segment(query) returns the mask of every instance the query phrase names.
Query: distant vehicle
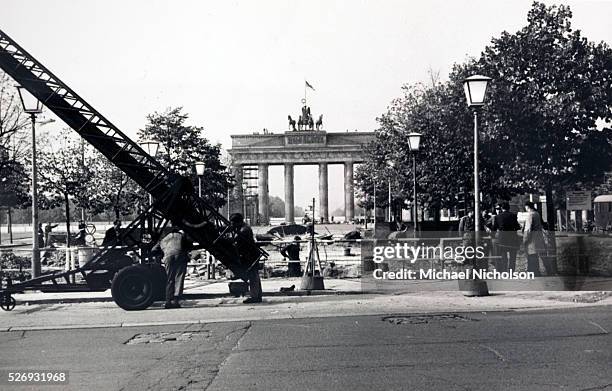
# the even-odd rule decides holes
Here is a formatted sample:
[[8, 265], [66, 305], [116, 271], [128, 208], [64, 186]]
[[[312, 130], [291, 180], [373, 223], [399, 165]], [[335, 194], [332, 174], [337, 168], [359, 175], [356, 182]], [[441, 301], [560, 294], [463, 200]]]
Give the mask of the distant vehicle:
[[[256, 234], [256, 241], [272, 241], [287, 238], [285, 237], [292, 238], [295, 236], [304, 236], [309, 235], [309, 225], [291, 224], [282, 224], [269, 230], [264, 234]], [[319, 234], [315, 233], [316, 238], [320, 240], [328, 240], [332, 239], [332, 234], [328, 232], [328, 234]]]
[[606, 231], [612, 230], [612, 195], [601, 195], [596, 197], [593, 202], [594, 208], [594, 217], [596, 228]]

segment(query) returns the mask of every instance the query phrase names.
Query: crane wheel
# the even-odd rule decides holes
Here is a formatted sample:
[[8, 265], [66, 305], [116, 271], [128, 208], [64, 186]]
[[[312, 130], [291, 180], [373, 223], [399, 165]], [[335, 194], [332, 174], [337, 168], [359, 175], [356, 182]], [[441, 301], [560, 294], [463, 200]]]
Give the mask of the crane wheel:
[[11, 311], [15, 308], [16, 304], [16, 300], [9, 294], [5, 294], [5, 295], [0, 296], [0, 308], [5, 311]]
[[150, 269], [142, 265], [132, 265], [123, 268], [117, 272], [113, 279], [111, 287], [112, 296], [116, 304], [123, 309], [128, 311], [137, 310], [143, 310], [149, 307], [155, 299], [154, 276]]

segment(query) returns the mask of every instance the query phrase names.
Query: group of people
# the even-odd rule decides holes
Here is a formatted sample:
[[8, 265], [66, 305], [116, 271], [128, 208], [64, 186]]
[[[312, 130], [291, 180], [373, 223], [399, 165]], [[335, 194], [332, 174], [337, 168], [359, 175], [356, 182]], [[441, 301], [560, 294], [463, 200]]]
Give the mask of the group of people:
[[[495, 213], [487, 219], [482, 215], [480, 223], [481, 230], [489, 233], [493, 247], [492, 253], [500, 257], [496, 264], [496, 270], [503, 272], [516, 269], [516, 258], [518, 250], [523, 247], [527, 260], [527, 272], [533, 272], [535, 276], [540, 276], [540, 259], [541, 259], [547, 275], [556, 275], [555, 264], [547, 257], [546, 234], [545, 226], [540, 215], [532, 202], [526, 202], [525, 207], [525, 221], [522, 228], [518, 221], [517, 214], [510, 211], [510, 206], [508, 202], [504, 202], [495, 206]], [[462, 234], [464, 245], [475, 245], [475, 218], [473, 210], [469, 210], [467, 215], [460, 220], [458, 231]], [[518, 230], [522, 230], [522, 237], [518, 235]]]
[[51, 233], [54, 228], [58, 226], [58, 224], [54, 224], [48, 223], [43, 228], [43, 224], [39, 222], [38, 226], [37, 239], [39, 248], [42, 248], [47, 247], [51, 244], [49, 239]]
[[[58, 224], [47, 223], [43, 229], [43, 224], [39, 222], [38, 226], [37, 239], [39, 248], [50, 247], [52, 243], [51, 238], [51, 234], [54, 228], [58, 227]], [[86, 245], [86, 235], [87, 235], [85, 222], [81, 220], [78, 225], [78, 230], [75, 236], [71, 240], [71, 244], [77, 246], [82, 246]]]
[[[193, 243], [185, 232], [177, 227], [173, 227], [168, 234], [164, 236], [154, 248], [158, 248], [163, 254], [163, 262], [165, 266], [167, 275], [165, 309], [180, 308], [180, 304], [189, 257], [189, 253], [193, 247]], [[249, 265], [245, 276], [248, 282], [250, 297], [244, 300], [245, 304], [262, 303], [262, 291], [259, 270], [258, 254], [254, 254], [256, 244], [252, 230], [244, 221], [243, 214], [235, 213], [230, 216], [231, 239], [238, 252], [242, 265]]]

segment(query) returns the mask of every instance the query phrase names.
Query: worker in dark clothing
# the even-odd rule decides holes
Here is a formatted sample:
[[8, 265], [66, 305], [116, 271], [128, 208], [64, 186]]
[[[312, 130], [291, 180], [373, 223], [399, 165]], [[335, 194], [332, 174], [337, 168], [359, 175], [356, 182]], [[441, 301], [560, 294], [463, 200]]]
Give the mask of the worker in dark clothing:
[[521, 227], [517, 219], [517, 215], [510, 211], [510, 206], [508, 202], [503, 202], [500, 206], [501, 212], [494, 217], [492, 231], [496, 233], [497, 252], [501, 257], [496, 267], [498, 271], [503, 272], [511, 270], [515, 270], [516, 262], [516, 255], [520, 245], [519, 238], [517, 232]]
[[295, 236], [293, 242], [285, 246], [280, 249], [280, 253], [283, 257], [288, 258], [288, 277], [297, 277], [302, 275], [300, 260], [300, 245], [299, 243], [301, 239], [299, 236]]
[[37, 236], [38, 246], [39, 248], [43, 248], [45, 245], [44, 234], [43, 230], [42, 223], [39, 223], [38, 226]]
[[59, 224], [55, 224], [47, 223], [44, 228], [44, 243], [46, 247], [49, 247], [51, 243], [50, 242], [50, 235], [53, 229], [57, 227], [58, 225]]
[[106, 231], [102, 244], [102, 246], [110, 246], [119, 245], [121, 240], [121, 221], [117, 219], [114, 221], [113, 226]]
[[73, 241], [73, 244], [77, 246], [85, 246], [86, 244], [86, 234], [87, 236], [86, 229], [86, 225], [84, 221], [80, 221], [78, 227], [79, 230], [75, 237]]
[[184, 232], [178, 228], [174, 228], [155, 246], [160, 248], [163, 253], [163, 262], [166, 268], [167, 275], [166, 290], [166, 300], [165, 309], [176, 308], [180, 308], [180, 297], [182, 292], [189, 256], [189, 251], [193, 245]]
[[231, 227], [234, 231], [234, 243], [240, 256], [241, 260], [244, 265], [249, 265], [249, 269], [246, 276], [249, 284], [250, 297], [243, 301], [245, 304], [258, 303], [262, 302], [262, 291], [258, 265], [259, 251], [255, 242], [252, 230], [244, 221], [243, 215], [239, 213], [235, 213], [230, 216]]

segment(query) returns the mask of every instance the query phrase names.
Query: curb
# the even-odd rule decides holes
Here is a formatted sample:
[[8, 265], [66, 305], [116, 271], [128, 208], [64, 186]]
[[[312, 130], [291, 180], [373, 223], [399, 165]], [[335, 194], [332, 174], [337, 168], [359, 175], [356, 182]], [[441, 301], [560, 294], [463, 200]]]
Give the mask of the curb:
[[[76, 325], [30, 326], [22, 326], [6, 327], [0, 328], [0, 332], [17, 332], [36, 331], [59, 330], [93, 329], [102, 328], [121, 328], [144, 327], [169, 326], [175, 326], [199, 324], [207, 324], [233, 322], [245, 322], [275, 320], [288, 319], [312, 319], [312, 317], [299, 318], [288, 314], [270, 319], [263, 318], [257, 319], [246, 319], [242, 317], [232, 317], [202, 320], [164, 321], [136, 322], [108, 323], [107, 324], [99, 323]], [[388, 316], [437, 314], [442, 311], [421, 311], [395, 313], [380, 312], [382, 313], [372, 313], [365, 315], [357, 312], [340, 315], [340, 317], [368, 316], [375, 317]], [[516, 313], [534, 311], [547, 311], [564, 310], [565, 308], [526, 307], [524, 308], [515, 308], [488, 310], [484, 312], [491, 313]], [[481, 310], [473, 309], [463, 309], [454, 311], [443, 311], [458, 314], [470, 314], [483, 312]], [[323, 316], [318, 316], [315, 318], [325, 318], [336, 317], [339, 315], [327, 314]], [[582, 308], [588, 308], [593, 306], [586, 305]], [[604, 334], [610, 333], [604, 329]]]
[[[288, 297], [293, 296], [297, 297], [304, 296], [360, 295], [365, 294], [374, 294], [374, 291], [344, 291], [322, 290], [313, 290], [309, 291], [277, 292], [264, 292], [263, 297]], [[30, 300], [17, 300], [17, 305], [58, 304], [86, 303], [103, 302], [113, 302], [113, 297], [108, 297], [76, 298], [53, 298], [45, 299], [45, 298]], [[216, 299], [221, 298], [234, 298], [238, 297], [228, 293], [184, 293], [184, 300]]]

